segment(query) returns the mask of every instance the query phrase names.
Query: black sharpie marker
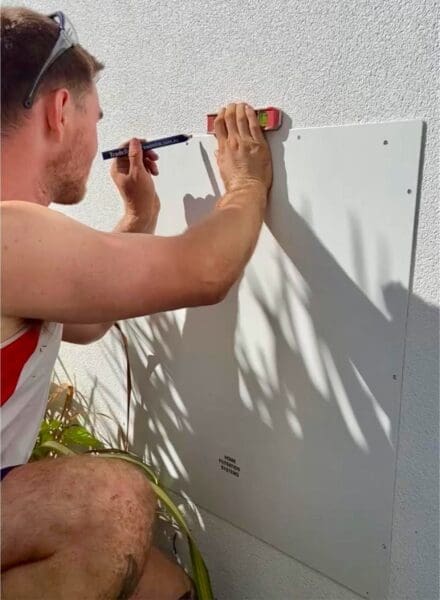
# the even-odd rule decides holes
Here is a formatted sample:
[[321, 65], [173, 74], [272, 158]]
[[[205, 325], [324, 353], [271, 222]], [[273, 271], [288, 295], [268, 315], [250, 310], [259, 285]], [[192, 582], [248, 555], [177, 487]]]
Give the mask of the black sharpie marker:
[[[192, 135], [179, 134], [176, 135], [147, 142], [142, 143], [142, 149], [145, 151], [176, 144], [186, 142], [192, 138]], [[102, 156], [104, 160], [126, 156], [128, 156], [129, 151], [128, 147], [126, 148], [120, 148], [102, 152]]]

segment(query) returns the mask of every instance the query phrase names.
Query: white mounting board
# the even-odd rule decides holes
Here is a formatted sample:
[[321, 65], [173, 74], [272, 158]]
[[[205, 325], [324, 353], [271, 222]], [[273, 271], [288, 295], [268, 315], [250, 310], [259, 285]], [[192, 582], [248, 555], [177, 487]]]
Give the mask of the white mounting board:
[[[422, 121], [400, 122], [293, 130], [269, 134], [275, 171], [270, 210], [254, 255], [242, 279], [220, 305], [161, 314], [129, 324], [137, 354], [134, 375], [142, 399], [134, 416], [134, 440], [147, 438], [148, 458], [163, 467], [164, 480], [174, 491], [187, 493], [193, 501], [366, 597], [384, 598], [387, 590], [397, 443], [407, 307], [422, 134]], [[216, 140], [203, 135], [186, 144], [161, 150], [158, 189], [162, 204], [157, 234], [173, 235], [209, 212], [222, 187], [214, 156]]]

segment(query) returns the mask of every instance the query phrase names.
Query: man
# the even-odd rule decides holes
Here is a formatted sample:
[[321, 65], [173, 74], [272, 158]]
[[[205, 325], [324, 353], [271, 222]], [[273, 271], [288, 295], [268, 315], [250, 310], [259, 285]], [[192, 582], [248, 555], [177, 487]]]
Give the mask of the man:
[[9, 471], [2, 483], [2, 545], [3, 599], [19, 599], [178, 598], [190, 588], [186, 575], [151, 546], [151, 532], [156, 500], [142, 473], [128, 465], [98, 457], [74, 457], [26, 464], [44, 412], [49, 380], [61, 339], [84, 344], [100, 338], [115, 321], [181, 307], [211, 304], [221, 301], [241, 273], [255, 247], [264, 216], [272, 175], [270, 153], [253, 110], [245, 104], [232, 104], [221, 110], [214, 126], [218, 144], [218, 161], [226, 192], [206, 219], [175, 237], [153, 236], [160, 205], [152, 179], [158, 172], [156, 153], [143, 153], [138, 139], [129, 141], [129, 157], [115, 161], [110, 171], [123, 200], [124, 214], [112, 234], [93, 230], [49, 208], [50, 203], [75, 204], [83, 198], [92, 161], [97, 151], [97, 124], [102, 115], [94, 79], [103, 66], [78, 44], [72, 26], [61, 12], [48, 17], [26, 9], [3, 8], [1, 12], [2, 44], [2, 307], [2, 467]]

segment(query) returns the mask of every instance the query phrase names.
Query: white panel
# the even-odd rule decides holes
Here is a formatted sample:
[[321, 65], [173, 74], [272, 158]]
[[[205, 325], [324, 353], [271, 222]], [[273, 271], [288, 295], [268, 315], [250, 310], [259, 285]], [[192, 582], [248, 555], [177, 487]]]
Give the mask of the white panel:
[[[133, 373], [144, 403], [136, 408], [134, 427], [135, 440], [149, 428], [149, 458], [164, 467], [164, 480], [175, 490], [187, 493], [195, 502], [365, 596], [383, 599], [387, 585], [405, 328], [422, 131], [421, 121], [408, 122], [292, 130], [283, 142], [281, 133], [270, 134], [275, 170], [271, 206], [258, 245], [243, 278], [220, 305], [158, 315], [131, 323], [132, 338], [140, 359]], [[203, 135], [190, 143], [161, 150], [159, 189], [162, 205], [158, 234], [176, 234], [208, 212], [222, 189], [214, 157], [215, 139]]]

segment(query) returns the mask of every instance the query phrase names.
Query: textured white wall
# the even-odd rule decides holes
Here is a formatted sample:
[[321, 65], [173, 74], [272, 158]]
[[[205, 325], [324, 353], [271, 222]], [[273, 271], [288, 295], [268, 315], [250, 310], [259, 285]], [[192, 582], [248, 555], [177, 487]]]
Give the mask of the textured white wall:
[[[232, 99], [244, 99], [256, 105], [274, 104], [283, 108], [297, 127], [418, 118], [427, 121], [427, 136], [412, 299], [409, 312], [397, 474], [389, 600], [434, 600], [438, 598], [438, 202], [438, 47], [438, 5], [432, 0], [342, 0], [331, 2], [327, 0], [180, 0], [105, 0], [99, 3], [83, 0], [34, 0], [23, 4], [41, 11], [65, 10], [76, 24], [82, 43], [108, 65], [99, 85], [105, 118], [99, 129], [102, 149], [135, 135], [169, 134], [178, 131], [203, 132], [205, 113]], [[217, 595], [221, 600], [246, 599], [350, 600], [358, 596], [215, 517], [204, 513], [205, 530], [198, 535], [213, 575]], [[94, 395], [97, 405], [122, 417], [124, 410], [123, 362], [111, 333], [106, 340], [86, 349], [65, 346], [62, 355], [86, 394], [98, 379]], [[86, 201], [68, 213], [96, 227], [110, 230], [119, 215], [118, 199], [107, 174], [107, 165], [96, 159]]]

